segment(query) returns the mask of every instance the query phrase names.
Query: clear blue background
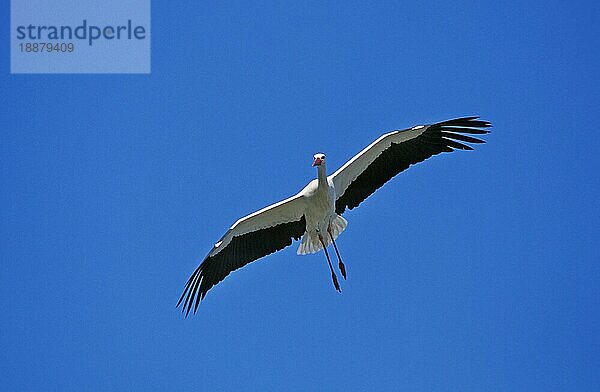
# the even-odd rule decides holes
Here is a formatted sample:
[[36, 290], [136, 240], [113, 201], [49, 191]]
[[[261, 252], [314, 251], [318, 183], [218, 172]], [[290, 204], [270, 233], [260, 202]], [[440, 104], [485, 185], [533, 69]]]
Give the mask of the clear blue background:
[[[8, 5], [3, 5], [0, 74], [1, 151], [0, 382], [5, 390], [403, 390], [592, 391], [600, 385], [599, 192], [599, 3], [417, 2], [379, 4], [303, 2], [297, 5], [266, 3], [153, 3], [152, 75], [9, 75]], [[315, 176], [311, 154], [323, 151], [332, 171], [384, 131], [475, 113], [494, 123], [494, 131], [476, 151], [437, 156], [401, 174], [346, 217], [351, 223], [338, 242], [350, 274], [340, 295], [333, 289], [323, 254], [297, 257], [296, 245], [234, 273], [209, 293], [196, 316], [184, 319], [174, 307], [187, 278], [220, 235], [236, 218], [294, 193]]]

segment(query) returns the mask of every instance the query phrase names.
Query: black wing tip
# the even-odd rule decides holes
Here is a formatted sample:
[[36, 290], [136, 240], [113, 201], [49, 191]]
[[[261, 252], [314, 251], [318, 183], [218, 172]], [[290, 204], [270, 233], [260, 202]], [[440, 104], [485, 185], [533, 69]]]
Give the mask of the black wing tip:
[[[466, 116], [443, 121], [431, 125], [436, 126], [453, 126], [457, 127], [480, 128], [491, 128], [494, 126], [488, 121], [480, 119], [480, 116]], [[489, 133], [491, 131], [484, 129], [480, 130], [485, 133]]]
[[437, 123], [431, 125], [431, 127], [440, 131], [447, 145], [455, 149], [468, 150], [473, 150], [473, 148], [465, 144], [456, 141], [477, 144], [486, 144], [485, 140], [466, 135], [483, 135], [488, 134], [491, 132], [488, 128], [493, 127], [490, 121], [480, 120], [480, 116], [469, 116], [467, 117], [461, 117]]
[[181, 312], [185, 315], [186, 319], [191, 310], [192, 306], [195, 301], [194, 310], [194, 314], [196, 313], [200, 300], [203, 299], [206, 293], [199, 289], [200, 283], [203, 279], [203, 261], [191, 275], [186, 284], [184, 288], [183, 292], [178, 301], [176, 305], [176, 308], [183, 304]]
[[493, 127], [489, 121], [481, 120], [479, 116], [465, 116], [431, 124], [427, 127], [429, 132], [426, 131], [424, 135], [429, 133], [435, 139], [441, 138], [445, 145], [440, 152], [451, 152], [455, 150], [475, 150], [469, 145], [463, 143], [480, 144], [486, 144], [485, 140], [476, 138], [468, 135], [484, 135], [490, 133], [489, 128]]

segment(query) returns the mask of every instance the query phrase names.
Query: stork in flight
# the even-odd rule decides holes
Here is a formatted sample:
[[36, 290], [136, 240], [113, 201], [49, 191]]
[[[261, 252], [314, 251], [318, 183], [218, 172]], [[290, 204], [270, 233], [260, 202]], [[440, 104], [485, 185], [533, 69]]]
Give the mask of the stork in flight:
[[342, 276], [346, 279], [346, 268], [340, 256], [335, 240], [346, 227], [347, 222], [341, 215], [347, 209], [353, 209], [387, 181], [410, 166], [442, 152], [451, 152], [455, 149], [472, 150], [470, 146], [462, 143], [484, 143], [484, 141], [465, 134], [486, 134], [491, 124], [476, 117], [464, 117], [428, 125], [421, 125], [403, 130], [397, 130], [384, 134], [356, 155], [331, 175], [327, 176], [325, 154], [319, 153], [314, 155], [313, 166], [317, 166], [317, 177], [295, 195], [237, 220], [215, 245], [188, 280], [177, 306], [183, 302], [183, 311], [188, 315], [193, 305], [195, 314], [199, 304], [209, 290], [232, 272], [253, 261], [282, 249], [292, 244], [292, 239], [301, 239], [297, 255], [315, 253], [323, 249], [328, 263], [335, 289], [342, 292], [327, 250], [328, 245], [333, 244]]

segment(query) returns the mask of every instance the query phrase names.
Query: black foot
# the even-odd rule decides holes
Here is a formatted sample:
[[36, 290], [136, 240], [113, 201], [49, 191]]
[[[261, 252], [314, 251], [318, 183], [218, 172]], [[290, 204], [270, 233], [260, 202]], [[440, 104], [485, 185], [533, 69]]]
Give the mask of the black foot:
[[347, 277], [346, 272], [345, 266], [340, 260], [339, 264], [339, 268], [341, 272], [344, 279], [345, 281]]
[[337, 276], [334, 274], [332, 274], [332, 279], [335, 287], [337, 291], [341, 293], [341, 289], [337, 279]]

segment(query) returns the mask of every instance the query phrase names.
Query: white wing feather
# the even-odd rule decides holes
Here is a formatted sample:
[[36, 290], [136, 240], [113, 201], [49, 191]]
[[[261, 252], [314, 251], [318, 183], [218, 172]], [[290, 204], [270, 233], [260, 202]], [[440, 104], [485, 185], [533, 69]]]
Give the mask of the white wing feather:
[[336, 195], [338, 199], [343, 195], [348, 187], [361, 173], [365, 171], [374, 160], [393, 143], [400, 143], [417, 137], [423, 133], [428, 127], [421, 125], [407, 130], [399, 131], [394, 131], [383, 135], [369, 145], [356, 155], [330, 176], [334, 184]]
[[304, 196], [301, 192], [291, 197], [266, 207], [247, 216], [241, 218], [234, 223], [227, 232], [215, 245], [209, 254], [210, 257], [218, 253], [228, 245], [234, 237], [262, 229], [275, 226], [279, 224], [297, 221], [301, 219], [305, 211], [305, 203]]

